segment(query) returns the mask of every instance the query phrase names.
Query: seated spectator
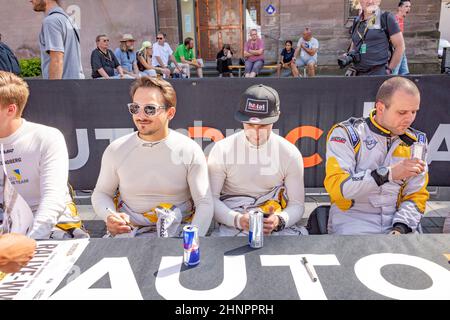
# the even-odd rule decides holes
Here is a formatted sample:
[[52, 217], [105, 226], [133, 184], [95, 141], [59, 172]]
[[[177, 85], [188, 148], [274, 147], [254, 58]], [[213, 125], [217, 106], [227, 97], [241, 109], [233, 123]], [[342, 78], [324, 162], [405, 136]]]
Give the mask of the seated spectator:
[[[306, 66], [308, 76], [311, 77], [315, 76], [315, 67], [317, 64], [317, 53], [319, 48], [319, 44], [318, 40], [312, 37], [312, 32], [310, 28], [305, 28], [303, 33], [303, 37], [299, 39], [295, 53], [294, 59], [296, 62], [298, 67]], [[300, 51], [300, 59], [297, 60], [297, 58]]]
[[202, 71], [203, 63], [203, 59], [196, 59], [194, 48], [194, 40], [189, 37], [184, 40], [184, 43], [178, 46], [175, 51], [174, 56], [179, 65], [182, 69], [184, 74], [190, 79], [190, 67], [196, 68], [198, 77], [201, 78], [203, 77], [203, 69]]
[[139, 70], [137, 66], [136, 53], [135, 55], [134, 48], [135, 40], [131, 34], [124, 34], [120, 42], [120, 47], [115, 50], [114, 53], [117, 59], [123, 70], [124, 74], [128, 75], [134, 78], [139, 78]]
[[257, 29], [250, 29], [250, 35], [251, 39], [246, 42], [244, 47], [245, 69], [245, 77], [256, 77], [262, 68], [264, 64], [264, 41], [258, 37]]
[[288, 39], [285, 43], [285, 47], [281, 52], [278, 65], [277, 66], [277, 76], [280, 77], [282, 68], [283, 69], [287, 69], [291, 70], [293, 77], [297, 77], [300, 75], [299, 74], [295, 61], [293, 61], [293, 56], [294, 58], [295, 51], [292, 47], [292, 41]]
[[[138, 68], [140, 72], [140, 76], [145, 76], [156, 77], [158, 72], [157, 68], [153, 67], [151, 62], [153, 51], [152, 47], [153, 47], [152, 43], [148, 41], [144, 41], [140, 50], [136, 53], [137, 61]], [[159, 70], [160, 74], [162, 74], [162, 70]]]
[[18, 75], [22, 72], [21, 71], [18, 59], [17, 58], [14, 54], [12, 50], [4, 43], [2, 42], [1, 33], [0, 35], [0, 70], [14, 73], [14, 74]]
[[182, 69], [181, 69], [173, 55], [173, 51], [170, 46], [165, 40], [166, 38], [164, 33], [160, 32], [157, 35], [157, 42], [153, 43], [153, 47], [152, 66], [160, 68], [165, 71], [163, 73], [163, 78], [170, 77], [171, 73], [169, 67], [169, 60], [173, 62], [175, 66], [175, 72], [179, 74], [182, 73]]
[[[107, 36], [103, 34], [96, 37], [97, 48], [92, 52], [91, 57], [92, 78], [97, 79], [115, 79], [126, 78], [122, 68], [119, 63], [113, 52], [109, 48], [109, 40]], [[115, 70], [118, 73], [115, 76]]]
[[221, 51], [218, 52], [217, 57], [217, 68], [216, 68], [219, 73], [219, 77], [223, 77], [221, 76], [228, 77], [232, 76], [232, 72], [230, 68], [229, 68], [232, 64], [232, 59], [233, 53], [229, 44], [224, 44]]

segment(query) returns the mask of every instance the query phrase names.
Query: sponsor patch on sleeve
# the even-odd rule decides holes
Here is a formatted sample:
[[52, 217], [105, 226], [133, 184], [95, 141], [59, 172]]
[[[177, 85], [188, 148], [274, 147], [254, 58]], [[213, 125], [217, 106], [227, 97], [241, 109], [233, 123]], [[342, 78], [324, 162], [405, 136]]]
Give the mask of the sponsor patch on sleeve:
[[345, 144], [347, 140], [345, 138], [341, 137], [334, 136], [332, 137], [331, 137], [330, 141], [333, 142], [335, 142]]

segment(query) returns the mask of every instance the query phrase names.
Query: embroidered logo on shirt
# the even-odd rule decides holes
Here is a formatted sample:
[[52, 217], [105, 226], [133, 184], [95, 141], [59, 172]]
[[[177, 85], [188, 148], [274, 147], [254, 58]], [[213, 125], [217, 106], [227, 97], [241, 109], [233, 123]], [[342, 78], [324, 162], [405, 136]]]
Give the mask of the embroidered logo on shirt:
[[376, 146], [377, 142], [373, 137], [369, 136], [365, 141], [364, 139], [364, 143], [366, 144], [367, 149], [371, 150]]

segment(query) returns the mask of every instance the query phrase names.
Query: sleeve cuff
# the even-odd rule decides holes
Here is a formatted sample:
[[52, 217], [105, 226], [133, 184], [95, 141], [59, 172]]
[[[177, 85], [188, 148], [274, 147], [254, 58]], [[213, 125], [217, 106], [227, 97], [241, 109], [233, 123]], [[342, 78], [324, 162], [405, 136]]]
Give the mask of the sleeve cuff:
[[402, 223], [394, 223], [393, 228], [393, 230], [395, 230], [401, 233], [402, 234], [407, 234], [412, 232], [412, 229], [407, 226], [406, 224]]

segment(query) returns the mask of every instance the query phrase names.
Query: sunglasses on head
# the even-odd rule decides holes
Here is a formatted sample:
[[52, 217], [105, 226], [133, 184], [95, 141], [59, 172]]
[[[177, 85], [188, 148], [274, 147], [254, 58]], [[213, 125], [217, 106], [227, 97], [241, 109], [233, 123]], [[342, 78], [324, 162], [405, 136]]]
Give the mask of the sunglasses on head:
[[151, 104], [146, 105], [142, 106], [136, 103], [130, 103], [127, 105], [130, 113], [130, 114], [135, 115], [139, 114], [141, 107], [143, 108], [144, 112], [147, 116], [155, 116], [160, 109], [165, 109], [168, 107], [164, 106], [158, 106]]

